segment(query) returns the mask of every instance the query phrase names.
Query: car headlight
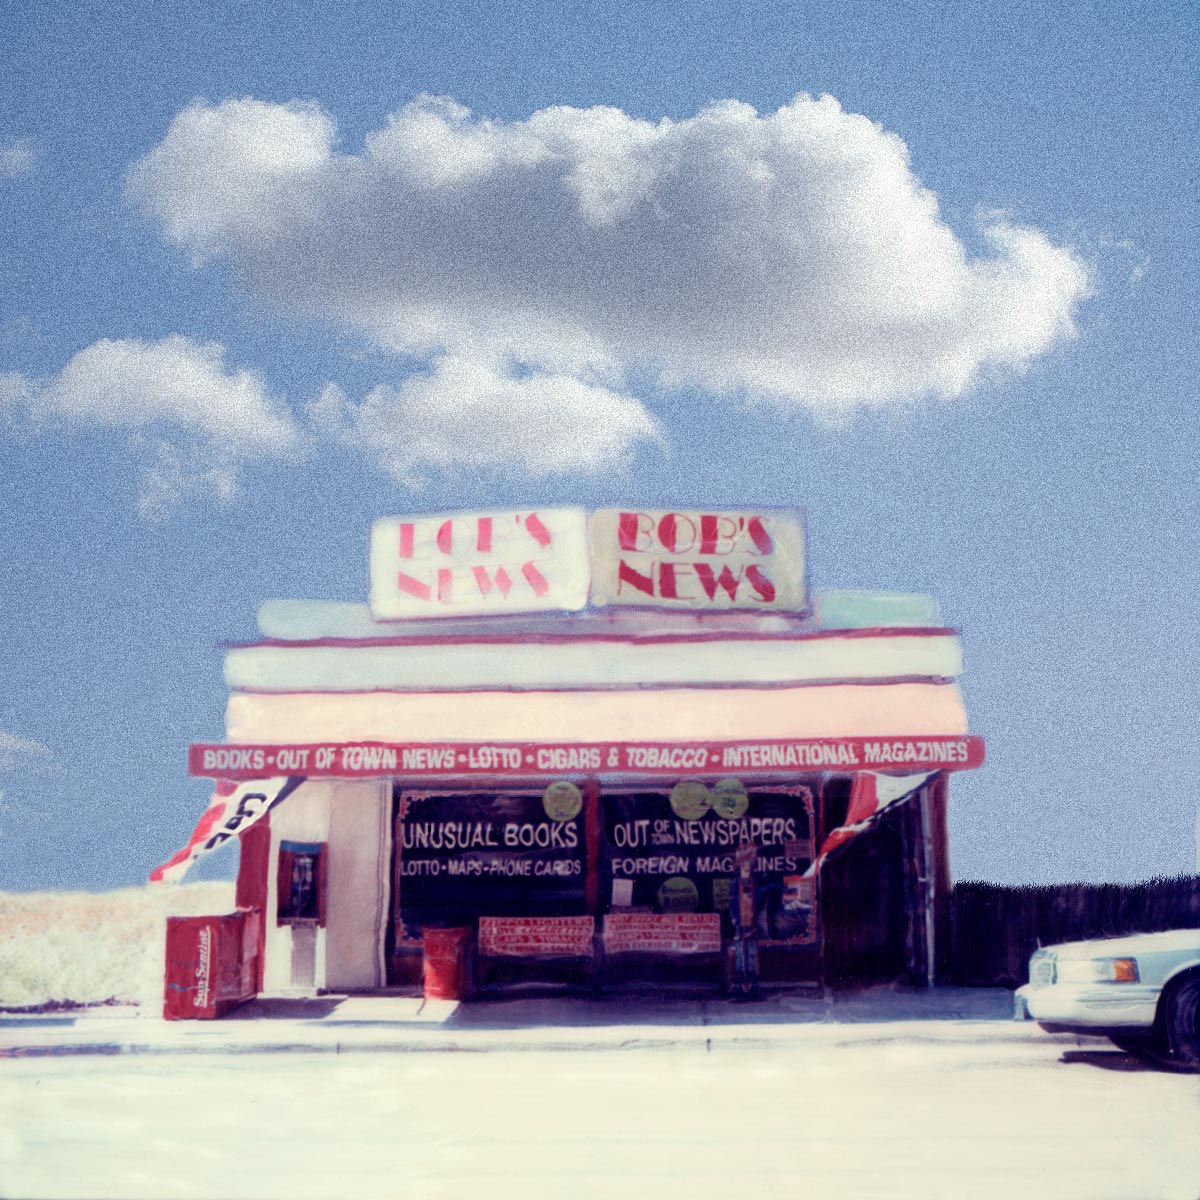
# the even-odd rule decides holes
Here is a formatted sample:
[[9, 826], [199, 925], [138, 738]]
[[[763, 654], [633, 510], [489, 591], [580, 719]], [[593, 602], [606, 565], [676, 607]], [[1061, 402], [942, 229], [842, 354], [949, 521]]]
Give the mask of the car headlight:
[[1039, 949], [1033, 955], [1030, 961], [1030, 983], [1035, 987], [1051, 986], [1056, 980], [1056, 956], [1051, 950]]
[[1088, 983], [1138, 983], [1139, 975], [1136, 960], [1132, 958], [1095, 958], [1082, 960], [1058, 960], [1057, 973], [1060, 982]]

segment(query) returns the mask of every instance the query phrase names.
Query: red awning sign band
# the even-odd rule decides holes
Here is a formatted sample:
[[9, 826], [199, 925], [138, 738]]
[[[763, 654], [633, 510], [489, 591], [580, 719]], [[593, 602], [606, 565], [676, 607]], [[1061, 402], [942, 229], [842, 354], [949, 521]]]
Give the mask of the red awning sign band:
[[975, 769], [984, 761], [984, 740], [978, 736], [897, 735], [888, 737], [677, 743], [606, 742], [602, 743], [396, 743], [374, 742], [261, 745], [192, 744], [189, 749], [189, 773], [195, 776], [237, 780], [284, 774], [301, 774], [311, 778], [364, 778], [391, 775], [448, 779], [468, 777], [529, 777], [548, 773], [619, 774], [672, 777], [682, 774], [773, 774], [819, 770], [897, 772]]

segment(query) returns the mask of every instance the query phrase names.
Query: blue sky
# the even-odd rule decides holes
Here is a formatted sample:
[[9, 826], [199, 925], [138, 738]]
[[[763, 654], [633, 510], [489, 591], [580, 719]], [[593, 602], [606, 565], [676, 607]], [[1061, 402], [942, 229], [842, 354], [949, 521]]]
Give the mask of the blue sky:
[[[270, 596], [365, 600], [368, 526], [379, 515], [550, 503], [732, 506], [746, 501], [807, 509], [812, 585], [930, 591], [965, 638], [967, 707], [990, 761], [952, 785], [955, 875], [1015, 881], [1134, 879], [1193, 868], [1198, 770], [1196, 292], [1197, 19], [1193, 5], [500, 5], [91, 5], [8, 6], [0, 99], [0, 496], [3, 563], [0, 720], [0, 886], [100, 888], [136, 882], [180, 844], [207, 800], [207, 784], [185, 776], [185, 745], [222, 736], [221, 642], [253, 638], [256, 604]], [[478, 436], [500, 404], [515, 417]]]

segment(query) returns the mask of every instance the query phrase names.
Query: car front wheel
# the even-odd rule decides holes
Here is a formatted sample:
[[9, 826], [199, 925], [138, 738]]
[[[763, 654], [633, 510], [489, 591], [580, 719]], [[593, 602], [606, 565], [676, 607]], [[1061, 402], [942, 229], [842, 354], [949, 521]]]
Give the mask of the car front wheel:
[[1194, 1070], [1200, 1069], [1200, 976], [1192, 976], [1176, 983], [1165, 998], [1164, 1009], [1164, 1026], [1173, 1062]]

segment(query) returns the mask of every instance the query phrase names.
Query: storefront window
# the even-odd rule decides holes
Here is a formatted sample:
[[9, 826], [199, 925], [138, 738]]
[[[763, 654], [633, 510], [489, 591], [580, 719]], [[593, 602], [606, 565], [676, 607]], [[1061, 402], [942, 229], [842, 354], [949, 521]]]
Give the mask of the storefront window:
[[600, 855], [600, 896], [604, 912], [719, 913], [728, 933], [738, 848], [750, 845], [756, 848], [751, 864], [755, 890], [755, 922], [759, 936], [772, 940], [810, 942], [816, 939], [812, 878], [804, 876], [815, 856], [815, 806], [813, 785], [745, 790], [737, 781], [728, 780], [711, 787], [689, 781], [668, 792], [650, 791], [601, 793], [603, 839]]
[[421, 793], [397, 790], [395, 903], [398, 920], [397, 941], [411, 943], [420, 939], [425, 928], [471, 924], [480, 916], [509, 917], [573, 916], [586, 914], [586, 848], [582, 799], [548, 789], [534, 792]]

